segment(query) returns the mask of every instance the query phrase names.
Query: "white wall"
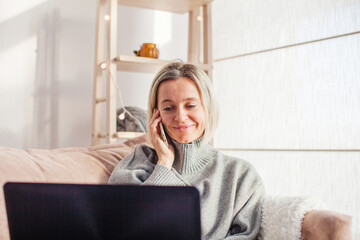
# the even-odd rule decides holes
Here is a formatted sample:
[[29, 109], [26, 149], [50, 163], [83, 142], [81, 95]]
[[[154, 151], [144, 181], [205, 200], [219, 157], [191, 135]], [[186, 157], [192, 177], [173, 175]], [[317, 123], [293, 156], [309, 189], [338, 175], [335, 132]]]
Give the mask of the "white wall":
[[[0, 0], [0, 110], [1, 114], [0, 123], [0, 145], [5, 146], [23, 148], [51, 148], [77, 146], [89, 146], [91, 137], [92, 96], [95, 38], [97, 0], [65, 0], [61, 1], [51, 0], [24, 0], [10, 1]], [[182, 58], [186, 60], [187, 52], [187, 15], [172, 14], [159, 11], [143, 10], [126, 7], [119, 7], [119, 43], [118, 54], [133, 55], [133, 50], [138, 50], [140, 45], [144, 42], [156, 42], [160, 50], [160, 57], [164, 59]], [[119, 73], [119, 85], [122, 91], [125, 105], [133, 105], [145, 108], [147, 99], [147, 91], [153, 76], [149, 74]]]
[[[268, 195], [312, 195], [321, 198], [330, 209], [348, 214], [353, 217], [353, 239], [360, 239], [360, 157], [360, 2], [349, 0], [321, 0], [317, 1], [303, 0], [288, 1], [284, 0], [218, 0], [213, 3], [213, 40], [215, 64], [214, 79], [222, 111], [219, 128], [214, 141], [215, 146], [226, 153], [248, 160], [257, 168], [264, 181]], [[225, 25], [232, 26], [224, 29]]]
[[[353, 215], [353, 239], [360, 239], [359, 189], [360, 175], [360, 85], [358, 80], [360, 65], [360, 2], [350, 0], [297, 0], [293, 1], [279, 0], [216, 0], [213, 4], [213, 38], [215, 65], [214, 78], [222, 109], [220, 126], [215, 139], [215, 146], [228, 153], [251, 161], [264, 179], [268, 194], [287, 195], [316, 195], [327, 203], [330, 209]], [[24, 0], [10, 1], [0, 0], [0, 145], [23, 148], [48, 148], [90, 145], [96, 4], [96, 0]], [[153, 41], [159, 43], [161, 58], [166, 59], [179, 58], [186, 59], [187, 16], [120, 7], [120, 16], [128, 20], [123, 22], [119, 16], [120, 39], [118, 49], [118, 54], [130, 54], [144, 42]], [[135, 105], [145, 108], [148, 87], [153, 75], [126, 73], [119, 73], [119, 82], [126, 105]]]

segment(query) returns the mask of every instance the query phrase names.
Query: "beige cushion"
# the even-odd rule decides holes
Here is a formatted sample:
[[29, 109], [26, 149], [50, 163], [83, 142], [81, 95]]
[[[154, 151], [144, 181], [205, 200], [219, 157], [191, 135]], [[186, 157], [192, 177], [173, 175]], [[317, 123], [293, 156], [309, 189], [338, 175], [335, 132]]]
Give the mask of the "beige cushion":
[[[79, 183], [102, 184], [106, 183], [115, 165], [134, 149], [137, 144], [146, 142], [147, 138], [145, 134], [140, 137], [128, 140], [122, 143], [109, 144], [86, 148], [65, 148], [49, 150], [39, 149], [34, 149], [24, 150], [4, 147], [0, 147], [0, 186], [3, 188], [4, 183], [11, 181], [34, 182], [46, 182]], [[0, 199], [0, 240], [9, 239], [7, 219], [4, 198], [2, 189], [1, 188]]]
[[351, 240], [351, 216], [336, 212], [321, 210], [312, 210], [306, 214], [303, 220], [302, 229], [302, 236], [304, 240]]
[[[109, 144], [86, 148], [66, 148], [49, 150], [37, 149], [24, 150], [4, 147], [0, 147], [0, 186], [9, 181], [38, 182], [88, 183], [97, 184], [105, 184], [107, 181], [115, 165], [134, 149], [137, 144], [148, 142], [146, 135], [140, 137], [128, 140], [122, 143]], [[316, 239], [324, 240], [331, 239], [350, 239], [351, 231], [351, 217], [342, 214], [325, 211], [313, 210], [306, 214], [303, 222], [302, 231], [304, 238], [309, 240]], [[3, 192], [1, 189], [0, 198], [0, 240], [5, 240], [9, 239], [8, 226]]]

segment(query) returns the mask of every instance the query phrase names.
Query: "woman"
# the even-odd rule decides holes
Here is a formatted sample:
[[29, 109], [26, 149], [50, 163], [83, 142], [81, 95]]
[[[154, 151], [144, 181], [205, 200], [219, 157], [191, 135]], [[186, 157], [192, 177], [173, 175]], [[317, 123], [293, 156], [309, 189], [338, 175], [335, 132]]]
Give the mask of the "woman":
[[[201, 201], [201, 213], [202, 239], [256, 239], [261, 224], [261, 209], [264, 196], [264, 190], [262, 182], [255, 170], [248, 162], [222, 154], [208, 144], [212, 137], [217, 124], [218, 110], [214, 98], [211, 81], [204, 71], [194, 65], [180, 62], [172, 62], [164, 67], [157, 75], [153, 81], [149, 95], [148, 110], [148, 129], [152, 144], [154, 148], [144, 145], [137, 146], [133, 152], [117, 164], [109, 180], [110, 184], [128, 184], [194, 186], [199, 190]], [[167, 136], [168, 146], [161, 138], [160, 126], [162, 122]]]

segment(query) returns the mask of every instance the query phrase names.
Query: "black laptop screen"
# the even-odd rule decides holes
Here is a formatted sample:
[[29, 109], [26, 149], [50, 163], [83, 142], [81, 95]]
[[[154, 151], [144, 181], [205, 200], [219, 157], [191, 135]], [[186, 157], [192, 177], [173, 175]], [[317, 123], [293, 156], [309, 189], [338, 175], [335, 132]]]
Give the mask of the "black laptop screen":
[[12, 240], [30, 239], [201, 239], [200, 220], [200, 208], [199, 193], [195, 187], [166, 187], [144, 186], [100, 185], [27, 183], [7, 183], [4, 187], [10, 234]]

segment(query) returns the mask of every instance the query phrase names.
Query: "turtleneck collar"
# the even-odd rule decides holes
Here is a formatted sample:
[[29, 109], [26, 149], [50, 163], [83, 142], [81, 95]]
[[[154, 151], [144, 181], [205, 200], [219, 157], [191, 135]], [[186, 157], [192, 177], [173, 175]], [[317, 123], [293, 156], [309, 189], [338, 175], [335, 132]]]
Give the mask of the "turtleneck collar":
[[190, 143], [184, 144], [179, 143], [175, 140], [171, 139], [171, 142], [174, 148], [175, 154], [175, 159], [173, 165], [174, 169], [181, 174], [187, 174], [195, 172], [200, 170], [212, 160], [211, 153], [211, 147], [207, 144], [202, 144], [203, 137]]

